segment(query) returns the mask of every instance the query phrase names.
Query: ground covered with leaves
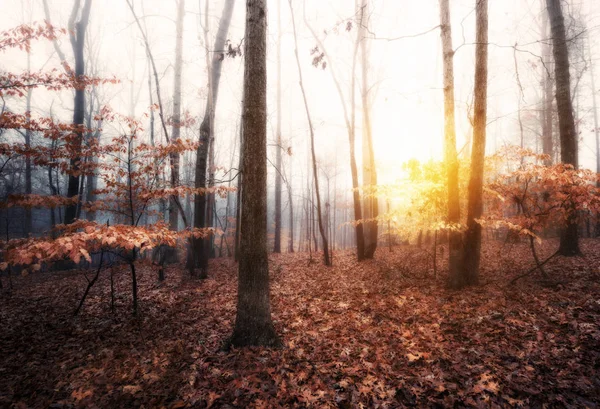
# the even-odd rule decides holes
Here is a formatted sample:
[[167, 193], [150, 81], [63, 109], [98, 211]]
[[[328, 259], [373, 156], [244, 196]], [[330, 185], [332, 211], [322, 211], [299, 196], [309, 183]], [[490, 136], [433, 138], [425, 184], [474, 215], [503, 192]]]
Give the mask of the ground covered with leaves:
[[[140, 318], [132, 319], [129, 275], [126, 267], [115, 267], [116, 311], [110, 312], [110, 272], [104, 271], [78, 317], [72, 315], [86, 284], [83, 272], [37, 273], [13, 279], [13, 290], [8, 294], [6, 276], [0, 307], [0, 407], [29, 408], [150, 408], [341, 407], [600, 407], [600, 241], [587, 240], [581, 244], [586, 257], [553, 259], [545, 267], [551, 279], [543, 279], [535, 272], [510, 287], [509, 280], [529, 270], [533, 263], [527, 244], [488, 243], [484, 246], [481, 286], [459, 292], [444, 289], [445, 260], [440, 246], [437, 280], [433, 275], [431, 252], [411, 247], [378, 250], [375, 260], [357, 264], [349, 253], [336, 253], [333, 268], [323, 267], [317, 260], [309, 265], [307, 254], [271, 256], [273, 316], [285, 347], [278, 350], [252, 349], [221, 351], [222, 342], [230, 335], [235, 317], [236, 267], [230, 260], [213, 260], [209, 280], [192, 280], [176, 265], [168, 269], [166, 282], [158, 284], [155, 268], [140, 267]], [[541, 256], [551, 255], [558, 244], [550, 239], [541, 246]]]

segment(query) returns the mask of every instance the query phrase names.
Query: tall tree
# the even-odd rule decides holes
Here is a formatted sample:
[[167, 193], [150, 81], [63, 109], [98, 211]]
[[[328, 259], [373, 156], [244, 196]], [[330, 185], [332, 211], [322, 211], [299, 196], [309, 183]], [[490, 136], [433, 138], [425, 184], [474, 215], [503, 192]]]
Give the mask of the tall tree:
[[[82, 9], [81, 4], [81, 0], [75, 0], [71, 13], [68, 26], [69, 27], [70, 39], [75, 61], [75, 69], [74, 74], [76, 78], [82, 78], [85, 74], [85, 60], [84, 56], [85, 36], [89, 20], [92, 0], [86, 0]], [[73, 139], [72, 148], [78, 153], [81, 149], [84, 135], [83, 131], [85, 108], [85, 90], [84, 83], [82, 80], [82, 86], [78, 86], [75, 90], [74, 105], [73, 124], [80, 127]], [[74, 197], [79, 195], [79, 191], [80, 179], [79, 170], [81, 159], [79, 155], [75, 155], [70, 161], [67, 194], [68, 197]], [[65, 209], [65, 224], [70, 224], [75, 220], [77, 209], [77, 204], [68, 204]]]
[[[457, 226], [460, 222], [459, 182], [459, 165], [456, 146], [455, 111], [454, 78], [454, 52], [453, 48], [449, 0], [440, 0], [440, 22], [443, 58], [444, 104], [445, 132], [444, 142], [445, 150], [445, 158], [447, 173], [448, 207], [447, 220], [450, 225]], [[461, 236], [458, 231], [451, 229], [448, 236], [449, 246], [449, 277], [456, 277], [460, 274]]]
[[[578, 165], [578, 149], [571, 94], [571, 85], [569, 67], [569, 57], [564, 19], [560, 0], [547, 0], [547, 6], [551, 27], [554, 60], [555, 66], [556, 99], [559, 124], [561, 155], [561, 162], [571, 165], [576, 169]], [[559, 253], [564, 256], [572, 256], [580, 254], [578, 231], [575, 212], [571, 212], [567, 225], [561, 232]]]
[[553, 140], [553, 94], [554, 82], [551, 73], [551, 57], [552, 49], [550, 41], [547, 40], [549, 32], [548, 16], [545, 0], [541, 0], [543, 9], [542, 16], [542, 36], [544, 40], [542, 43], [542, 59], [544, 63], [542, 67], [543, 84], [542, 129], [542, 152], [549, 157], [545, 161], [545, 165], [548, 166], [552, 164], [554, 155], [553, 154], [554, 147]]
[[282, 199], [282, 179], [281, 175], [282, 167], [282, 155], [281, 124], [282, 120], [281, 103], [281, 44], [282, 35], [281, 16], [281, 0], [278, 0], [278, 26], [277, 49], [277, 113], [276, 136], [276, 162], [275, 183], [275, 224], [274, 247], [274, 253], [281, 253], [281, 232], [282, 218], [281, 213]]
[[[219, 24], [213, 52], [208, 49], [207, 35], [205, 31], [205, 42], [208, 73], [208, 95], [204, 117], [200, 127], [200, 143], [196, 155], [195, 188], [207, 188], [207, 167], [210, 144], [213, 143], [215, 110], [218, 95], [222, 64], [224, 58], [226, 41], [234, 6], [236, 0], [226, 0]], [[188, 263], [193, 263], [200, 268], [200, 278], [206, 277], [208, 265], [210, 239], [194, 239], [192, 252], [194, 260], [188, 260]], [[194, 228], [205, 228], [210, 221], [207, 218], [207, 194], [196, 194], [194, 200]], [[206, 31], [207, 27], [205, 22]]]
[[479, 272], [482, 231], [482, 227], [476, 220], [482, 216], [483, 210], [483, 185], [486, 139], [487, 111], [488, 54], [488, 0], [476, 0], [476, 35], [474, 101], [473, 130], [473, 141], [472, 145], [470, 177], [468, 189], [467, 228], [464, 239], [463, 260], [460, 273], [450, 277], [450, 287], [457, 288], [477, 284]]
[[[374, 151], [372, 133], [371, 119], [369, 95], [370, 86], [368, 80], [368, 73], [369, 55], [366, 37], [366, 33], [369, 28], [368, 0], [361, 0], [360, 10], [361, 16], [361, 23], [359, 26], [359, 33], [361, 49], [362, 111], [363, 126], [362, 131], [363, 151], [363, 184], [369, 191], [377, 185], [377, 174]], [[365, 220], [364, 227], [364, 256], [368, 259], [373, 258], [377, 247], [378, 233], [378, 223], [376, 219], [379, 213], [378, 206], [378, 197], [373, 193], [371, 194], [364, 194], [363, 201], [363, 216]]]
[[[177, 0], [176, 36], [174, 72], [174, 85], [173, 104], [172, 127], [171, 140], [174, 144], [180, 138], [181, 124], [182, 86], [183, 50], [183, 34], [185, 11], [185, 0]], [[180, 154], [176, 152], [170, 153], [171, 179], [171, 187], [177, 187], [180, 183]], [[174, 196], [171, 199], [169, 214], [169, 223], [171, 230], [177, 231], [179, 222], [179, 210], [176, 202], [178, 197]]]
[[[304, 11], [304, 23], [310, 31], [325, 59], [343, 109], [345, 123], [348, 135], [351, 176], [353, 197], [353, 205], [355, 226], [354, 230], [356, 243], [356, 253], [358, 262], [364, 260], [365, 256], [365, 247], [364, 224], [359, 222], [363, 219], [361, 197], [359, 187], [358, 167], [356, 157], [355, 141], [356, 137], [356, 73], [357, 59], [361, 41], [361, 31], [356, 29], [357, 35], [354, 43], [353, 58], [351, 71], [350, 108], [350, 114], [346, 99], [334, 67], [334, 61], [330, 57], [324, 44], [310, 24]], [[362, 26], [363, 13], [357, 11], [357, 17], [356, 24]]]
[[[316, 198], [317, 221], [323, 247], [324, 263], [326, 266], [330, 266], [331, 264], [327, 234], [324, 223], [322, 213], [321, 198], [319, 185], [318, 171], [315, 148], [315, 140], [314, 129], [311, 117], [306, 94], [304, 87], [302, 73], [298, 51], [298, 45], [295, 21], [292, 0], [289, 0], [289, 4], [292, 16], [292, 22], [295, 48], [294, 49], [299, 77], [299, 83], [302, 94], [309, 127], [310, 139], [310, 153], [311, 157], [314, 186], [314, 191]], [[315, 250], [317, 246], [316, 236], [314, 236], [315, 242]]]
[[267, 75], [266, 52], [267, 13], [266, 0], [246, 0], [245, 58], [243, 120], [244, 136], [242, 150], [243, 159], [242, 172], [244, 176], [244, 188], [242, 192], [242, 202], [241, 229], [237, 312], [235, 326], [230, 342], [234, 346], [260, 345], [265, 346], [278, 346], [280, 342], [271, 320], [270, 302], [267, 239], [267, 139]]
[[[590, 72], [592, 92], [593, 113], [594, 125], [595, 142], [596, 152], [596, 172], [600, 175], [600, 122], [598, 117], [597, 94], [596, 86], [595, 81], [594, 64], [592, 56], [590, 43], [590, 39], [588, 37], [588, 55], [590, 67]], [[600, 215], [597, 215], [597, 220], [595, 229], [595, 233], [596, 237], [600, 237]], [[600, 189], [600, 178], [596, 184]]]

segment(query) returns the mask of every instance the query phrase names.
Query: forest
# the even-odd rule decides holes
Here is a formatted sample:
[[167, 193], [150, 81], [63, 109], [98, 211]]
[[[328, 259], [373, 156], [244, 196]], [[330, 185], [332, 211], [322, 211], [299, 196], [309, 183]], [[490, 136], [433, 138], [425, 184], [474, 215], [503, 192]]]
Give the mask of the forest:
[[600, 84], [600, 7], [596, 0], [84, 0], [2, 0], [0, 18], [0, 408], [448, 408], [600, 408]]

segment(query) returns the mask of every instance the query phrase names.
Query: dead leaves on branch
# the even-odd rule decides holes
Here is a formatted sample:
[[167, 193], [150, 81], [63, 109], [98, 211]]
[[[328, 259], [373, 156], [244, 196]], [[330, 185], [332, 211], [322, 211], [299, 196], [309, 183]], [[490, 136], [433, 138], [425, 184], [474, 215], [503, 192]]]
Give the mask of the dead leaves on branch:
[[55, 239], [47, 237], [11, 240], [3, 244], [4, 261], [0, 266], [2, 270], [6, 269], [9, 265], [38, 266], [43, 263], [50, 263], [61, 260], [71, 260], [75, 263], [79, 263], [83, 259], [91, 263], [90, 254], [102, 251], [137, 250], [141, 254], [160, 246], [167, 246], [174, 247], [181, 244], [190, 237], [201, 238], [207, 237], [213, 234], [221, 234], [220, 230], [212, 228], [193, 229], [177, 232], [169, 229], [168, 225], [160, 223], [142, 227], [138, 226], [120, 225], [111, 226], [88, 221], [77, 221], [69, 225], [60, 225], [55, 228], [60, 235]]

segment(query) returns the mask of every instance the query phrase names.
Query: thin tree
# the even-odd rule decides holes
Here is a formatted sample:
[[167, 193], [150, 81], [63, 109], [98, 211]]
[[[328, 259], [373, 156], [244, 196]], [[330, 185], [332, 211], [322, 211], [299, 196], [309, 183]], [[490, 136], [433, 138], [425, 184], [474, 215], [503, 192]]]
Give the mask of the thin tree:
[[[455, 111], [454, 78], [454, 49], [453, 51], [449, 0], [440, 0], [440, 21], [443, 57], [444, 105], [445, 131], [444, 143], [447, 172], [448, 206], [447, 221], [452, 227], [457, 226], [460, 222], [459, 177], [459, 165], [456, 146]], [[448, 235], [449, 251], [448, 267], [450, 277], [458, 277], [460, 270], [461, 248], [461, 234], [456, 230], [451, 228]]]
[[[590, 72], [592, 91], [593, 114], [594, 122], [595, 143], [596, 149], [596, 172], [600, 175], [600, 124], [598, 116], [598, 112], [595, 80], [594, 65], [592, 56], [590, 43], [590, 39], [588, 37], [588, 51], [590, 68]], [[595, 230], [595, 236], [600, 238], [600, 218], [597, 214], [597, 220]], [[597, 187], [600, 187], [600, 178], [597, 182]]]
[[312, 169], [314, 184], [314, 192], [316, 197], [317, 217], [318, 226], [322, 241], [324, 259], [324, 263], [327, 267], [331, 265], [327, 235], [324, 224], [322, 214], [321, 200], [319, 188], [319, 182], [317, 164], [315, 149], [315, 139], [314, 130], [308, 104], [306, 93], [304, 88], [300, 60], [298, 52], [298, 46], [294, 12], [292, 0], [288, 0], [292, 17], [292, 23], [295, 47], [294, 49], [299, 77], [299, 84], [302, 92], [305, 109], [309, 126], [310, 138], [310, 147], [312, 163]]
[[[554, 98], [552, 94], [554, 86], [554, 82], [552, 77], [550, 68], [552, 63], [551, 58], [552, 49], [550, 41], [546, 40], [542, 42], [542, 59], [544, 63], [542, 68], [543, 84], [542, 128], [542, 152], [548, 157], [545, 161], [545, 166], [550, 166], [553, 161], [553, 100]], [[549, 33], [548, 14], [546, 10], [546, 5], [545, 0], [540, 0], [542, 3], [542, 36], [545, 40]]]
[[267, 240], [267, 96], [267, 75], [266, 52], [267, 13], [266, 0], [246, 0], [245, 62], [243, 119], [244, 137], [242, 151], [243, 159], [242, 172], [244, 176], [244, 188], [242, 192], [242, 204], [244, 208], [242, 212], [241, 229], [237, 311], [235, 326], [230, 342], [234, 346], [279, 346], [280, 342], [271, 320]]
[[[185, 0], [177, 0], [176, 36], [174, 72], [174, 83], [173, 106], [171, 142], [175, 143], [180, 137], [181, 128], [182, 82], [183, 52], [183, 34], [185, 11]], [[180, 183], [180, 171], [179, 167], [180, 159], [180, 154], [176, 152], [170, 153], [171, 179], [171, 187], [177, 187]], [[169, 223], [171, 230], [177, 231], [179, 222], [179, 212], [176, 203], [177, 198], [175, 196], [171, 201], [169, 212]]]
[[[361, 39], [360, 30], [357, 30], [357, 35], [354, 43], [353, 58], [351, 73], [351, 95], [350, 100], [351, 110], [349, 115], [346, 99], [340, 83], [335, 72], [333, 61], [330, 57], [324, 44], [320, 39], [315, 31], [309, 23], [304, 12], [304, 23], [311, 32], [324, 57], [327, 61], [329, 69], [337, 91], [343, 109], [345, 122], [348, 135], [349, 143], [350, 164], [353, 193], [353, 203], [355, 227], [355, 233], [357, 256], [358, 261], [364, 260], [365, 250], [364, 225], [360, 222], [363, 217], [360, 190], [359, 192], [358, 171], [355, 149], [356, 122], [355, 118], [356, 114], [355, 94], [356, 90], [356, 72], [357, 58]], [[356, 24], [362, 25], [363, 13], [356, 13], [360, 16]]]
[[[555, 65], [556, 98], [559, 126], [561, 153], [561, 162], [571, 165], [576, 169], [578, 165], [578, 154], [577, 139], [571, 94], [571, 85], [569, 67], [569, 57], [564, 19], [560, 0], [547, 0], [547, 6], [551, 27], [554, 60]], [[561, 231], [559, 253], [564, 256], [572, 256], [580, 254], [578, 231], [575, 212], [571, 212], [566, 228]]]
[[[226, 0], [220, 20], [212, 54], [208, 48], [207, 21], [205, 23], [205, 42], [208, 73], [208, 97], [204, 117], [200, 127], [200, 143], [196, 155], [195, 188], [207, 188], [207, 168], [210, 146], [214, 141], [214, 127], [215, 109], [218, 95], [222, 64], [225, 53], [225, 46], [234, 6], [236, 0]], [[192, 252], [194, 260], [188, 260], [188, 264], [193, 263], [200, 268], [200, 278], [205, 278], [207, 274], [210, 239], [206, 238], [194, 239]], [[194, 196], [194, 228], [205, 228], [211, 222], [207, 217], [207, 194], [199, 194]]]
[[457, 288], [477, 284], [479, 272], [482, 234], [482, 227], [476, 220], [482, 216], [483, 210], [483, 183], [486, 140], [487, 108], [488, 56], [488, 0], [476, 0], [476, 48], [473, 129], [473, 140], [471, 156], [471, 167], [468, 191], [467, 226], [464, 239], [463, 258], [463, 263], [460, 274], [450, 277], [450, 287]]
[[[84, 54], [85, 36], [89, 20], [92, 0], [86, 0], [82, 9], [81, 4], [81, 0], [75, 0], [69, 20], [68, 26], [70, 35], [70, 39], [75, 61], [75, 67], [74, 76], [78, 79], [85, 75], [85, 61]], [[85, 108], [85, 86], [79, 86], [75, 89], [74, 102], [73, 124], [80, 127], [75, 136], [72, 148], [77, 152], [81, 151], [83, 139], [83, 131]], [[77, 154], [70, 159], [67, 193], [67, 197], [74, 197], [79, 195], [80, 178], [79, 171], [81, 159]], [[68, 204], [65, 209], [65, 216], [64, 220], [65, 224], [70, 224], [76, 219], [77, 204]]]
[[281, 0], [278, 0], [278, 26], [277, 49], [277, 113], [276, 136], [276, 160], [275, 185], [275, 216], [274, 253], [281, 253], [281, 235], [282, 217], [281, 213], [282, 201], [282, 179], [281, 175], [282, 165], [282, 153], [281, 124], [282, 120], [281, 103], [282, 94], [281, 87], [281, 43], [282, 36], [281, 13]]
[[379, 213], [378, 206], [378, 199], [374, 192], [373, 188], [377, 185], [377, 174], [373, 144], [370, 111], [368, 73], [368, 65], [369, 57], [366, 38], [366, 33], [369, 29], [368, 8], [368, 0], [362, 0], [361, 5], [361, 23], [359, 27], [359, 39], [361, 47], [362, 113], [363, 127], [362, 131], [363, 151], [363, 185], [373, 192], [370, 194], [364, 194], [363, 201], [363, 216], [365, 220], [364, 227], [364, 257], [368, 259], [373, 258], [377, 247], [378, 235], [378, 223], [376, 219]]

